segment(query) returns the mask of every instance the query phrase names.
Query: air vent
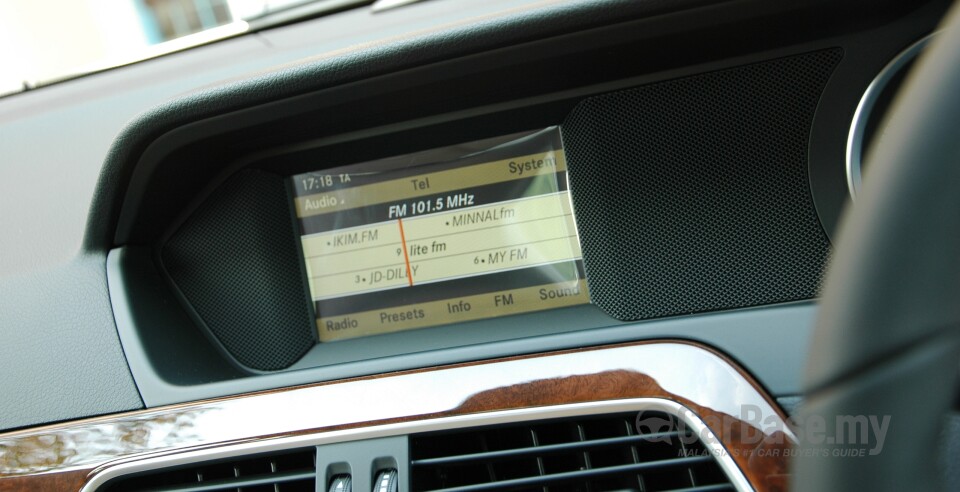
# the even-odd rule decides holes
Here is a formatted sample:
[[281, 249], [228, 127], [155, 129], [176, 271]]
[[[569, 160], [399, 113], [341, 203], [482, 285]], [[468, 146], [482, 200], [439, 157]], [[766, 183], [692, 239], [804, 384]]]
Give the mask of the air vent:
[[98, 492], [202, 492], [236, 491], [251, 492], [315, 492], [316, 482], [315, 448], [280, 454], [261, 455], [232, 460], [222, 460], [192, 464], [182, 467], [168, 468], [129, 475], [112, 480], [100, 488]]
[[455, 492], [518, 490], [545, 492], [635, 490], [641, 491], [692, 490], [701, 491], [734, 490], [733, 486], [718, 464], [715, 458], [689, 430], [681, 430], [674, 418], [662, 412], [645, 412], [556, 420], [416, 435], [410, 437], [413, 490]]

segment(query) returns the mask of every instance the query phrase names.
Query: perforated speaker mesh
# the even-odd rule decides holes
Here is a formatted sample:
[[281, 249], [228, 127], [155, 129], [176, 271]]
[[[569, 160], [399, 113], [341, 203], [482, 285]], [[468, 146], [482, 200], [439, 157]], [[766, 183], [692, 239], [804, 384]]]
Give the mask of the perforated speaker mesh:
[[814, 209], [808, 183], [807, 148], [809, 131], [821, 91], [843, 54], [836, 48], [649, 85], [591, 98], [577, 105], [562, 127], [569, 164], [569, 175], [591, 296], [596, 304], [617, 319], [632, 320], [751, 306], [813, 298], [819, 289], [830, 246]]
[[315, 343], [306, 293], [302, 278], [296, 235], [290, 214], [289, 202], [282, 178], [257, 171], [245, 171], [230, 179], [199, 207], [171, 238], [161, 251], [164, 266], [193, 309], [226, 349], [244, 366], [261, 370], [274, 370], [289, 367]]

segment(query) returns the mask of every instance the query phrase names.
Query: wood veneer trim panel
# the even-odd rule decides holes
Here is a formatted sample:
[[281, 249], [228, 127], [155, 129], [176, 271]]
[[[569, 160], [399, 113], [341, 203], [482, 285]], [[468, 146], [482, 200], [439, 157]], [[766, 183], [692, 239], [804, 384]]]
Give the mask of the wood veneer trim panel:
[[[720, 354], [700, 346], [684, 342], [652, 342], [568, 351], [463, 364], [313, 385], [180, 405], [0, 435], [0, 490], [12, 479], [19, 481], [38, 473], [76, 471], [73, 477], [122, 458], [126, 459], [258, 439], [284, 437], [494, 411], [626, 398], [660, 398], [675, 401], [690, 409], [707, 424], [757, 490], [784, 490], [789, 438], [785, 432], [758, 428], [757, 422], [785, 420], [783, 416], [754, 380]], [[740, 417], [746, 408], [758, 418], [750, 423]]]
[[58, 492], [79, 490], [86, 482], [90, 470], [78, 470], [67, 472], [58, 472], [45, 474], [14, 477], [4, 479], [0, 479], [0, 492], [21, 492], [25, 491], [40, 492]]

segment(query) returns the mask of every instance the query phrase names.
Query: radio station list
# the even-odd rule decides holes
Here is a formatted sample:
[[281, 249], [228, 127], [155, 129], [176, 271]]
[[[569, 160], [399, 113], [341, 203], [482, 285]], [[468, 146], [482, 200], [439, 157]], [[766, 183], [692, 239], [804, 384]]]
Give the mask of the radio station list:
[[322, 342], [581, 304], [590, 302], [582, 272], [581, 253], [566, 183], [563, 149], [553, 150], [465, 166], [422, 166], [420, 174], [379, 173], [374, 180], [366, 173], [362, 184], [351, 186], [356, 180], [348, 172], [302, 175], [292, 179], [311, 179], [341, 185], [329, 191], [305, 194], [306, 182], [297, 183], [296, 209], [310, 291], [316, 307], [318, 336]]

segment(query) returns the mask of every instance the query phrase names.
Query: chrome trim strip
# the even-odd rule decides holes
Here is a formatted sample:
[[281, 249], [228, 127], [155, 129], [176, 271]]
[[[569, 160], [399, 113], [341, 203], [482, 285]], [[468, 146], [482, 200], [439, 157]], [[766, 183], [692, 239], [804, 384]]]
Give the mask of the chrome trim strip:
[[913, 60], [937, 33], [933, 33], [916, 42], [901, 52], [882, 69], [869, 85], [860, 100], [853, 117], [847, 139], [845, 157], [847, 185], [851, 200], [855, 201], [861, 185], [861, 169], [864, 146], [865, 131], [876, 102], [888, 84], [906, 64]]
[[741, 491], [753, 491], [752, 486], [713, 432], [688, 408], [675, 402], [659, 398], [637, 398], [632, 399], [592, 402], [484, 413], [386, 425], [257, 441], [211, 448], [165, 454], [138, 459], [133, 459], [99, 468], [93, 472], [90, 479], [80, 492], [93, 492], [107, 481], [124, 475], [167, 467], [192, 464], [196, 462], [335, 443], [426, 432], [548, 419], [623, 412], [658, 411], [670, 414], [680, 419], [701, 438], [702, 443], [711, 453], [736, 488]]
[[51, 473], [102, 470], [147, 458], [190, 456], [186, 453], [220, 449], [241, 452], [248, 447], [332, 442], [405, 433], [428, 423], [438, 428], [499, 422], [498, 417], [513, 420], [540, 418], [554, 410], [592, 412], [632, 402], [667, 401], [693, 427], [698, 419], [710, 429], [711, 448], [729, 450], [728, 458], [761, 490], [778, 488], [767, 482], [782, 480], [790, 447], [797, 440], [784, 416], [749, 377], [720, 354], [691, 342], [665, 341], [603, 347], [466, 364], [312, 385], [177, 405], [0, 434], [0, 483]]
[[[0, 435], [0, 475], [18, 475], [95, 467], [121, 457], [157, 451], [217, 444], [260, 437], [404, 418], [414, 420], [460, 409], [476, 395], [487, 391], [527, 384], [536, 381], [592, 376], [620, 371], [650, 376], [663, 391], [727, 415], [740, 416], [747, 406], [764, 416], [779, 414], [738, 370], [716, 354], [692, 344], [665, 342], [613, 347], [457, 366], [338, 382], [153, 409], [112, 417], [106, 417]], [[39, 439], [56, 440], [62, 448], [83, 451], [50, 457], [49, 461], [23, 460], [20, 454], [34, 452], [29, 443]], [[126, 435], [137, 435], [138, 439], [120, 439]], [[392, 402], [388, 407], [381, 403], [385, 400]]]

